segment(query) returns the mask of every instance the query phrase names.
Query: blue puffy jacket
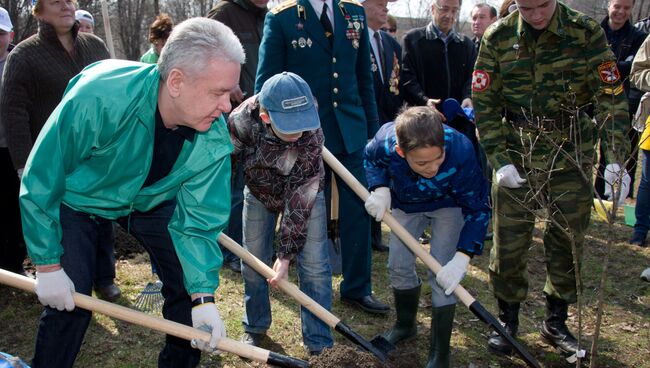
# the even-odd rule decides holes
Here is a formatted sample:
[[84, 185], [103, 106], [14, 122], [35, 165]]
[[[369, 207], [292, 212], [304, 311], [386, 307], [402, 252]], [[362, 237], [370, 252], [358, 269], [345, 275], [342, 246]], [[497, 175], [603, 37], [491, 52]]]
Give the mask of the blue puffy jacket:
[[438, 172], [433, 178], [427, 179], [413, 172], [405, 159], [399, 156], [395, 150], [396, 140], [394, 122], [384, 124], [364, 150], [364, 161], [369, 189], [385, 186], [391, 188], [392, 208], [398, 208], [406, 213], [429, 212], [442, 208], [461, 207], [464, 216], [465, 224], [461, 232], [457, 248], [472, 254], [481, 254], [485, 235], [491, 212], [488, 202], [488, 183], [484, 176], [474, 153], [474, 148], [467, 138], [448, 126], [444, 125], [445, 151], [445, 159]]

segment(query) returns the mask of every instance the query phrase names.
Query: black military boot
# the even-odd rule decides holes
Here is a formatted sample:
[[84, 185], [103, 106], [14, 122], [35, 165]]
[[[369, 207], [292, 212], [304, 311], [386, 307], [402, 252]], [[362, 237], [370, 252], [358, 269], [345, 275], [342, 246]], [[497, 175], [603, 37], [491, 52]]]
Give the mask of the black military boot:
[[417, 314], [421, 285], [411, 289], [393, 289], [395, 302], [396, 316], [396, 320], [393, 328], [382, 335], [391, 343], [394, 344], [417, 335], [416, 318]]
[[432, 314], [429, 355], [426, 368], [450, 368], [450, 340], [452, 332], [455, 309], [455, 304], [439, 307], [432, 307]]
[[[499, 314], [499, 321], [503, 324], [506, 331], [509, 334], [514, 338], [516, 336], [518, 329], [518, 316], [520, 305], [519, 303], [508, 303], [498, 298]], [[509, 342], [495, 331], [493, 331], [489, 334], [488, 345], [489, 350], [498, 354], [508, 355], [512, 354], [513, 349]]]
[[542, 325], [540, 332], [542, 337], [551, 345], [560, 350], [563, 355], [568, 356], [576, 354], [578, 347], [578, 343], [576, 339], [571, 333], [565, 323], [567, 319], [568, 305], [566, 301], [546, 295], [546, 301], [547, 310], [546, 313], [546, 318]]

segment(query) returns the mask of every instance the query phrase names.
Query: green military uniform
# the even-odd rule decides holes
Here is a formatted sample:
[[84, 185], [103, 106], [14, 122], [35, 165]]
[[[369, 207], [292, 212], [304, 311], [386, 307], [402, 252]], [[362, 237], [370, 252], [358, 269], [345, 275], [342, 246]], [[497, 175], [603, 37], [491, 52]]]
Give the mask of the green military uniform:
[[498, 170], [511, 163], [528, 182], [518, 189], [499, 187], [495, 184], [493, 188], [495, 237], [490, 257], [490, 282], [496, 297], [511, 304], [525, 300], [528, 286], [527, 273], [527, 251], [531, 244], [535, 215], [533, 209], [545, 207], [557, 224], [549, 222], [545, 228], [544, 241], [547, 276], [544, 292], [550, 296], [571, 303], [577, 300], [570, 236], [574, 238], [577, 247], [580, 251], [589, 221], [592, 198], [591, 174], [598, 137], [608, 153], [608, 162], [622, 163], [629, 149], [626, 133], [628, 129], [627, 105], [621, 79], [604, 33], [597, 22], [559, 2], [548, 26], [544, 31], [535, 31], [515, 12], [488, 29], [483, 38], [472, 81], [473, 97], [482, 144], [494, 169]]

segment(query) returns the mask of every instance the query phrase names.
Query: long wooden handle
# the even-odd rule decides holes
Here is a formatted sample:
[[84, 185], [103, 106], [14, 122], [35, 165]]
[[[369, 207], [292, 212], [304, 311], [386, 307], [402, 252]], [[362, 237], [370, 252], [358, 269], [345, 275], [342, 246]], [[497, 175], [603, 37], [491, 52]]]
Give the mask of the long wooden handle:
[[[75, 292], [73, 296], [76, 307], [99, 313], [128, 322], [188, 340], [197, 339], [209, 341], [211, 337], [210, 333], [175, 322], [152, 316], [118, 305]], [[220, 338], [217, 343], [217, 349], [260, 362], [265, 363], [269, 360], [270, 351], [252, 346], [227, 338]], [[5, 284], [31, 293], [35, 293], [35, 280], [24, 276], [0, 269], [0, 282]]]
[[335, 177], [336, 176], [332, 175], [331, 180], [331, 212], [330, 210], [331, 216], [329, 217], [333, 220], [338, 220], [339, 218], [339, 195]]
[[[383, 217], [382, 221], [388, 225], [396, 236], [401, 239], [404, 244], [435, 274], [439, 272], [442, 267], [419, 243], [390, 213], [386, 212]], [[323, 147], [323, 159], [332, 170], [364, 201], [368, 198], [369, 193], [365, 187], [343, 166], [330, 151]], [[459, 300], [468, 307], [475, 301], [475, 298], [470, 294], [460, 284], [453, 292]]]
[[107, 44], [109, 51], [110, 57], [114, 59], [115, 55], [114, 44], [111, 29], [110, 19], [107, 5], [106, 0], [102, 0], [101, 3], [102, 15], [105, 33]]
[[[334, 329], [341, 320], [304, 293], [294, 284], [286, 280], [279, 281], [279, 289], [290, 296], [328, 325]], [[270, 279], [276, 276], [276, 272], [229, 237], [223, 233], [219, 235], [218, 240], [221, 244], [239, 257], [248, 265], [265, 278]]]

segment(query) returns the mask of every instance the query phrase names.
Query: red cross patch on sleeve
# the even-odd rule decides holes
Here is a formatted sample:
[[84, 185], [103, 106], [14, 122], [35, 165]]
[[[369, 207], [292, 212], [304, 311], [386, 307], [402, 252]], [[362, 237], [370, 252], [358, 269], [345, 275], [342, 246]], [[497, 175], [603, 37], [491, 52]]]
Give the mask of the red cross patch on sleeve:
[[488, 73], [482, 70], [475, 70], [472, 75], [472, 90], [475, 92], [481, 92], [485, 90], [489, 87], [490, 83], [490, 78]]
[[601, 81], [608, 84], [614, 84], [620, 80], [620, 74], [615, 61], [608, 61], [604, 62], [598, 66], [598, 70]]

